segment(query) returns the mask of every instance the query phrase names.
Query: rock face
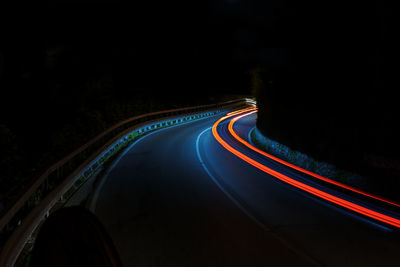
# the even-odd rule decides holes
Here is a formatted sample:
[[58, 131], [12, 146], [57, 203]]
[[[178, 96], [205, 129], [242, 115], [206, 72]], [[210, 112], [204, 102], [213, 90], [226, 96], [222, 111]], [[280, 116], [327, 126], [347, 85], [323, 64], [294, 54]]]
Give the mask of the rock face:
[[287, 146], [270, 139], [264, 136], [256, 126], [251, 133], [252, 142], [259, 148], [266, 152], [286, 161], [302, 168], [320, 175], [360, 189], [369, 190], [368, 185], [368, 179], [356, 173], [340, 169], [334, 165], [329, 163], [317, 160], [304, 153], [294, 150]]
[[334, 5], [322, 2], [319, 9], [292, 4], [288, 5], [288, 10], [292, 10], [286, 24], [284, 19], [279, 25], [290, 33], [291, 47], [286, 49], [288, 64], [279, 68], [271, 65], [257, 70], [262, 83], [256, 91], [259, 110], [257, 126], [262, 133], [269, 138], [318, 160], [330, 163], [345, 169], [373, 177], [372, 182], [374, 188], [391, 191], [391, 187], [399, 184], [400, 173], [393, 162], [399, 162], [398, 152], [400, 143], [397, 137], [400, 133], [396, 125], [398, 112], [395, 88], [399, 88], [399, 82], [395, 74], [398, 69], [395, 62], [399, 60], [399, 52], [394, 48], [395, 39], [394, 15], [389, 4], [384, 2], [366, 3], [361, 8], [363, 12], [356, 12], [357, 7], [339, 2]]
[[327, 51], [323, 52], [319, 49], [314, 51], [305, 49], [303, 55], [300, 49], [292, 49], [291, 64], [278, 70], [262, 70], [259, 75], [262, 82], [257, 91], [257, 100], [259, 108], [259, 113], [257, 125], [260, 131], [269, 138], [310, 156], [318, 160], [336, 165], [341, 168], [374, 177], [374, 187], [390, 191], [393, 186], [398, 184], [399, 171], [392, 167], [397, 165], [388, 163], [399, 162], [398, 149], [400, 145], [398, 137], [400, 133], [397, 126], [397, 111], [394, 92], [396, 85], [394, 78], [387, 73], [379, 74], [391, 67], [391, 59], [377, 57], [379, 49], [374, 50], [375, 56], [366, 50], [336, 49], [336, 56], [326, 55]]

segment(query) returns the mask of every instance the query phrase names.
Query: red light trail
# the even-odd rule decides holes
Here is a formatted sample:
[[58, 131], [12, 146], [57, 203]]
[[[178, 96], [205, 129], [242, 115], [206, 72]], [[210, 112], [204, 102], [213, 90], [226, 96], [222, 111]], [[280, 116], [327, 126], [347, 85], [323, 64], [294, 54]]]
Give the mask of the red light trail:
[[[230, 114], [221, 118], [213, 125], [212, 130], [213, 135], [216, 140], [226, 149], [238, 157], [255, 167], [266, 173], [271, 175], [280, 180], [295, 187], [307, 192], [318, 197], [348, 209], [368, 217], [387, 224], [395, 227], [400, 229], [400, 220], [351, 202], [340, 198], [331, 194], [325, 192], [291, 178], [268, 167], [262, 164], [247, 156], [235, 149], [222, 139], [218, 133], [217, 128], [219, 124], [223, 121], [236, 115], [241, 114], [244, 112], [249, 112], [250, 109], [243, 109], [245, 110], [240, 110], [241, 112]], [[237, 118], [232, 124], [240, 118], [237, 117], [242, 117], [250, 114], [246, 114], [236, 117]], [[251, 109], [250, 113], [254, 113], [255, 111]]]
[[262, 154], [262, 155], [296, 170], [314, 177], [318, 179], [326, 182], [357, 193], [377, 200], [399, 207], [400, 207], [400, 204], [394, 202], [371, 194], [355, 188], [333, 180], [322, 176], [287, 162], [280, 159], [257, 148], [252, 145], [241, 138], [234, 132], [233, 127], [234, 123], [240, 119], [251, 114], [255, 113], [257, 111], [253, 111], [243, 115], [233, 118], [230, 122], [228, 126], [229, 131], [234, 138], [252, 150], [258, 153]]

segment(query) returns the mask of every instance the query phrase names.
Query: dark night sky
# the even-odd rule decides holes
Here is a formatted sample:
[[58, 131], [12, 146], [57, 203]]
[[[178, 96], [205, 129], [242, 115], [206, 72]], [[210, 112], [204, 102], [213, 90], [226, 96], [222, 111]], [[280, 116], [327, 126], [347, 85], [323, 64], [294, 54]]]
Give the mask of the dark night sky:
[[263, 1], [217, 0], [194, 4], [179, 5], [153, 3], [151, 7], [144, 8], [135, 4], [97, 5], [54, 5], [16, 11], [7, 28], [11, 33], [13, 40], [5, 40], [14, 47], [17, 41], [22, 48], [27, 49], [27, 43], [31, 46], [53, 43], [76, 43], [105, 49], [116, 44], [123, 45], [143, 61], [151, 62], [157, 60], [157, 64], [168, 65], [185, 65], [213, 68], [209, 65], [231, 66], [237, 69], [257, 65], [288, 64], [288, 49], [273, 49], [279, 47], [305, 49], [305, 54], [321, 52], [321, 57], [329, 56], [331, 50], [339, 50], [339, 56], [343, 48], [360, 49], [366, 52], [366, 48], [375, 48], [380, 42], [380, 29], [386, 10], [371, 2], [358, 5], [338, 1], [326, 3], [289, 1]]
[[[318, 94], [336, 95], [336, 99], [347, 98], [354, 105], [361, 101], [390, 100], [387, 95], [397, 84], [395, 77], [395, 59], [396, 49], [384, 47], [392, 45], [393, 38], [390, 7], [383, 1], [365, 2], [361, 5], [342, 1], [329, 2], [265, 1], [216, 0], [212, 1], [196, 1], [185, 4], [151, 2], [145, 7], [135, 3], [129, 4], [122, 2], [112, 5], [48, 5], [15, 9], [11, 12], [2, 40], [0, 61], [3, 92], [2, 107], [15, 108], [15, 99], [21, 100], [21, 94], [27, 102], [41, 101], [52, 94], [53, 80], [62, 80], [72, 85], [74, 81], [93, 75], [111, 74], [119, 85], [117, 90], [134, 92], [146, 88], [152, 88], [163, 98], [166, 94], [175, 95], [202, 90], [203, 94], [224, 93], [250, 93], [248, 69], [258, 67], [272, 69], [287, 69], [294, 86], [287, 86], [285, 90], [294, 94], [296, 99], [300, 93], [309, 99]], [[57, 54], [58, 50], [62, 51], [62, 59]], [[56, 71], [48, 71], [55, 66]]]

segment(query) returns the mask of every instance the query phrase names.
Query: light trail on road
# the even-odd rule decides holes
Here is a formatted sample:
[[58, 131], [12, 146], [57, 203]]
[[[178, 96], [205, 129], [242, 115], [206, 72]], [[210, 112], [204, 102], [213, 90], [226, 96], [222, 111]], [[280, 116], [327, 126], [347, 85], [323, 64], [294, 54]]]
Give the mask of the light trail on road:
[[[228, 116], [238, 115], [248, 111], [256, 111], [258, 109], [255, 107], [250, 107], [246, 108], [235, 111], [230, 112], [225, 115]], [[251, 112], [253, 113], [255, 112]]]
[[[386, 203], [395, 206], [400, 207], [400, 204], [374, 195], [347, 185], [333, 180], [322, 176], [307, 170], [285, 161], [278, 158], [259, 149], [255, 147], [243, 139], [239, 137], [236, 133], [233, 128], [234, 124], [240, 119], [255, 113], [257, 111], [253, 111], [236, 117], [231, 120], [228, 126], [228, 129], [230, 133], [235, 139], [243, 144], [252, 150], [262, 155], [291, 168], [316, 178], [323, 181], [357, 193]], [[237, 113], [233, 115], [238, 115]]]
[[387, 224], [395, 227], [400, 229], [400, 220], [395, 218], [370, 209], [365, 207], [343, 199], [313, 187], [291, 178], [262, 164], [251, 158], [247, 156], [235, 149], [222, 139], [217, 130], [218, 126], [221, 122], [234, 116], [237, 116], [237, 121], [239, 117], [247, 115], [247, 113], [243, 115], [239, 115], [245, 112], [254, 113], [255, 111], [248, 108], [237, 111], [239, 113], [231, 113], [221, 118], [213, 125], [212, 129], [212, 133], [215, 139], [226, 149], [241, 159], [245, 161], [251, 165], [272, 176], [284, 182], [302, 190], [323, 199], [340, 206], [373, 219]]

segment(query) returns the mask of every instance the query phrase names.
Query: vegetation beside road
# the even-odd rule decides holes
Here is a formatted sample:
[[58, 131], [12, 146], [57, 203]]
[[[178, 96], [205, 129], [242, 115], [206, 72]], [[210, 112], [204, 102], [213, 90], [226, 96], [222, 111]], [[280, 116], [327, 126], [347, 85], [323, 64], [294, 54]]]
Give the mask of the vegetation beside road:
[[[2, 88], [8, 88], [8, 92], [1, 98], [0, 109], [0, 187], [0, 213], [2, 208], [1, 199], [7, 195], [22, 191], [29, 187], [33, 180], [40, 175], [48, 167], [64, 157], [106, 129], [123, 120], [141, 114], [162, 110], [205, 104], [210, 104], [235, 98], [235, 96], [226, 94], [231, 90], [203, 88], [186, 83], [186, 79], [169, 81], [162, 78], [168, 74], [155, 72], [153, 77], [143, 77], [138, 73], [129, 77], [121, 73], [127, 66], [125, 54], [115, 58], [107, 58], [113, 51], [101, 46], [95, 48], [83, 45], [53, 45], [33, 44], [29, 51], [23, 51], [15, 47], [4, 49], [4, 72], [0, 81]], [[123, 50], [118, 45], [115, 50]]]
[[[381, 87], [381, 94], [373, 97], [367, 92], [374, 89], [370, 80], [358, 80], [357, 76], [366, 75], [371, 66], [360, 66], [361, 63], [345, 67], [340, 71], [333, 72], [331, 68], [324, 65], [314, 65], [310, 63], [303, 65], [301, 70], [294, 72], [289, 67], [280, 69], [253, 69], [252, 74], [252, 80], [253, 94], [257, 96], [257, 103], [259, 107], [257, 125], [263, 135], [317, 160], [335, 165], [340, 169], [347, 170], [367, 177], [368, 188], [375, 193], [383, 194], [392, 199], [400, 200], [396, 189], [400, 184], [400, 159], [397, 151], [400, 146], [398, 137], [400, 133], [397, 126], [397, 120], [395, 98], [389, 98], [393, 94], [386, 89]], [[351, 68], [359, 67], [354, 76], [350, 76]]]

